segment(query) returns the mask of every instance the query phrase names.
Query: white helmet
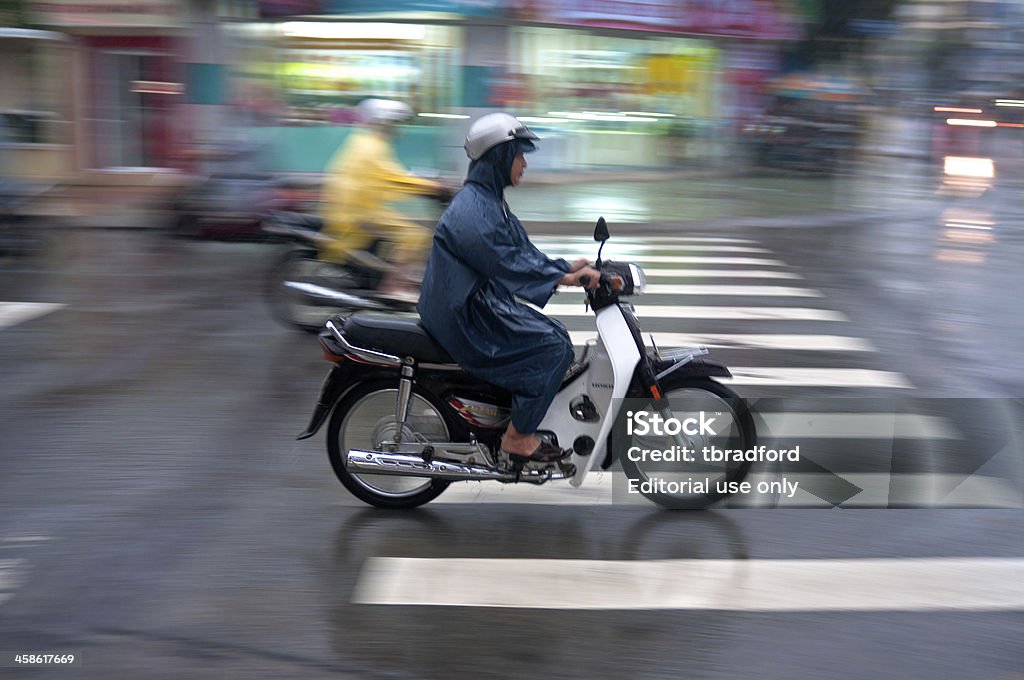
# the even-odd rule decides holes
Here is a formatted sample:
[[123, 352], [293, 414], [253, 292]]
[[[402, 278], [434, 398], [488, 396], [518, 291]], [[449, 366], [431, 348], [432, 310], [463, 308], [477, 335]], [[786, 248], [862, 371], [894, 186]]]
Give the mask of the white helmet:
[[382, 124], [393, 124], [405, 121], [413, 117], [413, 110], [407, 105], [398, 101], [378, 99], [367, 99], [359, 102], [358, 109], [364, 123], [373, 125]]
[[528, 129], [524, 124], [514, 117], [505, 113], [494, 113], [485, 115], [478, 119], [471, 125], [465, 141], [464, 147], [469, 158], [476, 161], [491, 148], [501, 143], [514, 139], [526, 140], [525, 151], [533, 151], [535, 147], [530, 140], [539, 140], [538, 136]]

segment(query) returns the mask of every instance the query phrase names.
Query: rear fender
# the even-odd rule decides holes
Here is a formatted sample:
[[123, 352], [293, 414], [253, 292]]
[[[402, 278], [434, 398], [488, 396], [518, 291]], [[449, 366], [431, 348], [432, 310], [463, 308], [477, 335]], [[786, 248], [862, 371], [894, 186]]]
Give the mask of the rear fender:
[[332, 368], [323, 382], [318, 400], [307, 429], [296, 438], [300, 440], [310, 438], [318, 432], [335, 405], [354, 383], [354, 373], [351, 363], [347, 361], [339, 361]]

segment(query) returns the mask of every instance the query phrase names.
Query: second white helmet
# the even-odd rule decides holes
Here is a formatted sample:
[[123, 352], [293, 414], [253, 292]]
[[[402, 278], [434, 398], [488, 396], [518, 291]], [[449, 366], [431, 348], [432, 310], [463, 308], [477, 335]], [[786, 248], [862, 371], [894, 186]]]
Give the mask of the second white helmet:
[[471, 125], [464, 144], [465, 151], [470, 159], [476, 160], [483, 156], [489, 149], [501, 143], [514, 139], [525, 140], [529, 145], [526, 150], [534, 150], [533, 140], [539, 140], [538, 136], [528, 129], [526, 125], [514, 117], [506, 113], [494, 113], [485, 115], [478, 119]]
[[376, 99], [366, 99], [359, 103], [358, 108], [360, 115], [366, 124], [392, 124], [402, 122], [413, 118], [413, 111], [409, 106], [402, 102], [392, 100]]

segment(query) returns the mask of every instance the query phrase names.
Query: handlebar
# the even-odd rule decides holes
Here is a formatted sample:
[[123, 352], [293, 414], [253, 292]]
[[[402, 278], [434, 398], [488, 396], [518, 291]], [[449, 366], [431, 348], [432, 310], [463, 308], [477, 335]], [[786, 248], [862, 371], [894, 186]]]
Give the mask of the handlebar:
[[[599, 284], [606, 292], [617, 292], [622, 290], [625, 284], [624, 280], [620, 276], [607, 274], [602, 272], [600, 275]], [[587, 274], [579, 278], [581, 284], [585, 289], [590, 282], [590, 278]]]

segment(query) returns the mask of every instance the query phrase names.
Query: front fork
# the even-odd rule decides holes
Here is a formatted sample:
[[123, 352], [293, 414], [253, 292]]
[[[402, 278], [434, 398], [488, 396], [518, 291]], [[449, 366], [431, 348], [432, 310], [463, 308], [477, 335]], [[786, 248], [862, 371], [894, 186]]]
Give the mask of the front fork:
[[[641, 360], [637, 372], [637, 377], [643, 396], [651, 396], [653, 409], [667, 422], [675, 417], [671, 409], [671, 405], [662, 388], [649, 356], [644, 355]], [[674, 443], [681, 449], [687, 449], [690, 445], [681, 431], [676, 431], [672, 436]], [[689, 359], [684, 359], [671, 370], [664, 372], [660, 375], [666, 375], [689, 361]]]

